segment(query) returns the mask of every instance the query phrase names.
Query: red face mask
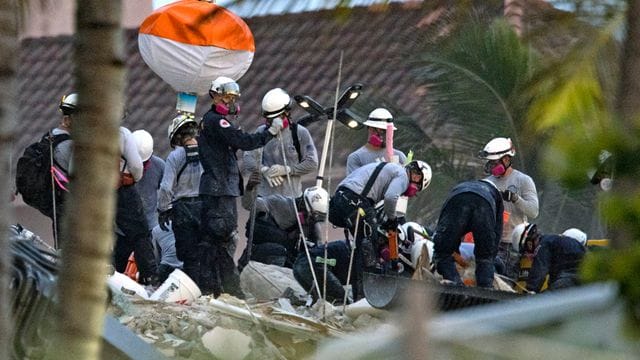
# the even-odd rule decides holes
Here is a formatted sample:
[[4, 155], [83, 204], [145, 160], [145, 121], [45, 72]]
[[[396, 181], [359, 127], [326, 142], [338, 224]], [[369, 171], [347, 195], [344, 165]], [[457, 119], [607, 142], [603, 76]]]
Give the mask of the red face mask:
[[371, 133], [368, 139], [368, 143], [375, 147], [376, 147], [380, 148], [384, 146], [384, 138], [380, 135], [376, 133]]
[[[283, 122], [283, 129], [284, 129], [288, 128], [289, 124], [289, 121], [287, 117], [285, 115], [283, 118], [282, 116]], [[267, 119], [266, 121], [266, 125], [270, 125], [272, 120], [273, 119]]]
[[240, 112], [240, 108], [239, 104], [232, 103], [228, 105], [223, 102], [215, 105], [215, 111], [222, 115], [236, 115]]
[[491, 173], [492, 175], [497, 177], [501, 176], [505, 174], [506, 170], [505, 166], [501, 163], [499, 163], [491, 169]]
[[414, 183], [410, 183], [409, 186], [405, 192], [404, 195], [408, 197], [412, 197], [416, 196], [419, 191], [419, 189], [418, 185]]

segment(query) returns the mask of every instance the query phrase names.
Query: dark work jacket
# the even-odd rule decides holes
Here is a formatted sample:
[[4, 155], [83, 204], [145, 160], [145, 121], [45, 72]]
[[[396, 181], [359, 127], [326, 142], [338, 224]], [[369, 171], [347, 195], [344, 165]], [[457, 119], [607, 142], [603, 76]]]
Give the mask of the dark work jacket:
[[267, 130], [251, 134], [243, 132], [240, 128], [232, 123], [223, 115], [216, 112], [214, 106], [203, 116], [202, 126], [198, 140], [200, 160], [204, 170], [200, 180], [199, 193], [204, 195], [219, 196], [240, 196], [243, 192], [243, 181], [238, 167], [236, 154], [237, 150], [252, 150], [263, 146], [274, 137]]
[[527, 281], [527, 290], [538, 292], [542, 286], [547, 273], [549, 276], [549, 286], [551, 287], [554, 282], [560, 278], [565, 277], [577, 277], [578, 268], [584, 256], [586, 251], [585, 247], [576, 240], [570, 237], [559, 235], [543, 235], [535, 252], [533, 263]]
[[501, 194], [497, 187], [485, 180], [470, 180], [472, 181], [467, 181], [457, 184], [450, 192], [443, 206], [443, 210], [446, 206], [448, 201], [455, 196], [462, 193], [473, 193], [478, 195], [487, 201], [496, 215], [496, 224], [495, 231], [499, 240], [502, 235], [503, 219], [504, 206]]
[[[336, 265], [327, 267], [340, 281], [344, 285], [347, 281], [350, 253], [349, 245], [343, 240], [337, 240], [335, 241], [331, 241], [327, 243], [327, 259], [336, 259]], [[323, 268], [323, 264], [315, 261], [318, 256], [324, 258], [324, 244], [319, 245], [309, 249], [310, 257], [316, 268]], [[306, 255], [303, 251], [299, 255], [298, 261], [302, 261], [307, 262]]]

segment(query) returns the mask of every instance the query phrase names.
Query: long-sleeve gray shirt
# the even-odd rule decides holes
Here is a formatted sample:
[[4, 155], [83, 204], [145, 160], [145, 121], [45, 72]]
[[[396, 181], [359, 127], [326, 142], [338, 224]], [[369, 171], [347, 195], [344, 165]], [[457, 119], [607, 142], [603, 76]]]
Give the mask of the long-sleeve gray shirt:
[[[375, 180], [369, 192], [366, 196], [375, 203], [384, 200], [384, 209], [385, 213], [389, 219], [394, 219], [397, 217], [396, 212], [396, 205], [399, 198], [407, 189], [409, 185], [409, 180], [406, 169], [401, 165], [394, 163], [387, 163], [382, 169]], [[365, 186], [378, 164], [379, 163], [371, 163], [356, 169], [341, 182], [337, 187], [345, 187], [359, 194], [361, 194]]]
[[511, 234], [516, 225], [523, 223], [536, 218], [539, 212], [539, 205], [536, 187], [534, 182], [531, 177], [513, 168], [513, 171], [507, 176], [498, 177], [492, 176], [485, 178], [492, 182], [500, 191], [509, 190], [517, 194], [519, 198], [515, 203], [504, 200], [504, 210], [509, 213], [509, 221], [504, 224], [501, 242], [511, 242]]
[[176, 177], [187, 161], [185, 147], [176, 147], [168, 156], [165, 163], [165, 170], [158, 193], [158, 211], [164, 211], [170, 208], [172, 201], [186, 197], [195, 197], [199, 195], [199, 190], [200, 178], [203, 172], [202, 164], [194, 162], [187, 165], [182, 172], [179, 179]]
[[150, 229], [158, 225], [157, 212], [158, 191], [163, 175], [166, 162], [157, 156], [153, 155], [148, 161], [149, 162], [144, 170], [143, 177], [135, 185], [140, 195], [142, 202], [146, 218]]
[[119, 128], [120, 138], [120, 149], [122, 157], [120, 161], [120, 170], [126, 173], [130, 173], [137, 183], [143, 176], [143, 163], [138, 151], [137, 144], [130, 130], [122, 126]]
[[[347, 156], [347, 164], [346, 175], [348, 175], [356, 169], [364, 165], [375, 162], [385, 161], [386, 149], [382, 148], [371, 149], [370, 147], [364, 145]], [[397, 156], [400, 164], [406, 164], [406, 157], [404, 153], [400, 150], [394, 149], [394, 156]]]
[[[53, 154], [54, 159], [59, 165], [64, 172], [68, 175], [71, 169], [72, 149], [73, 144], [72, 140], [67, 140], [59, 143], [55, 148]], [[69, 134], [69, 132], [65, 130], [58, 128], [54, 128], [51, 132], [52, 135]]]
[[[299, 162], [298, 153], [294, 145], [290, 127], [281, 131], [279, 136], [265, 145], [262, 150], [262, 165], [258, 167], [256, 151], [261, 150], [245, 151], [243, 155], [243, 171], [250, 173], [255, 171], [259, 171], [262, 166], [270, 166], [276, 164], [284, 165], [282, 150], [282, 143], [284, 143], [286, 158], [286, 165], [291, 168], [290, 176], [292, 183], [292, 187], [287, 183], [286, 178], [283, 184], [277, 187], [270, 187], [264, 178], [258, 187], [258, 193], [261, 197], [273, 194], [279, 194], [296, 197], [302, 194], [301, 176], [317, 171], [318, 165], [318, 157], [315, 145], [309, 131], [301, 125], [297, 125], [297, 131], [300, 148], [300, 154], [301, 160]], [[257, 128], [256, 132], [261, 132], [265, 130], [266, 125], [262, 125]]]

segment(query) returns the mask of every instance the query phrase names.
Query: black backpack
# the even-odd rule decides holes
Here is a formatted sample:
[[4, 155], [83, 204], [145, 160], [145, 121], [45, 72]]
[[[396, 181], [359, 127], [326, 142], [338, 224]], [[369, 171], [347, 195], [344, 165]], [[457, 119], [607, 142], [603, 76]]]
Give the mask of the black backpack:
[[[16, 184], [17, 190], [22, 196], [23, 201], [28, 205], [35, 208], [45, 215], [51, 218], [53, 217], [52, 181], [51, 176], [51, 150], [63, 141], [71, 139], [69, 134], [65, 134], [51, 135], [47, 132], [39, 141], [32, 144], [27, 147], [22, 155], [18, 160], [16, 174]], [[61, 200], [58, 194], [55, 201]], [[60, 167], [55, 160], [54, 164]], [[56, 195], [60, 192], [56, 190]]]

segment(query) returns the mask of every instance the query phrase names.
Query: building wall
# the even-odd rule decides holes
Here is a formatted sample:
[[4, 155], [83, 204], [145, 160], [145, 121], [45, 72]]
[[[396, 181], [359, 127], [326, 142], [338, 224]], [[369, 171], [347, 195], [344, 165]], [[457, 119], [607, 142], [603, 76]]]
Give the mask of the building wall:
[[[24, 16], [24, 24], [21, 37], [25, 38], [44, 37], [63, 35], [69, 35], [73, 33], [75, 28], [75, 0], [30, 0], [28, 5], [27, 12]], [[122, 22], [124, 28], [137, 28], [145, 17], [152, 12], [152, 0], [122, 0], [123, 7], [122, 12]]]

